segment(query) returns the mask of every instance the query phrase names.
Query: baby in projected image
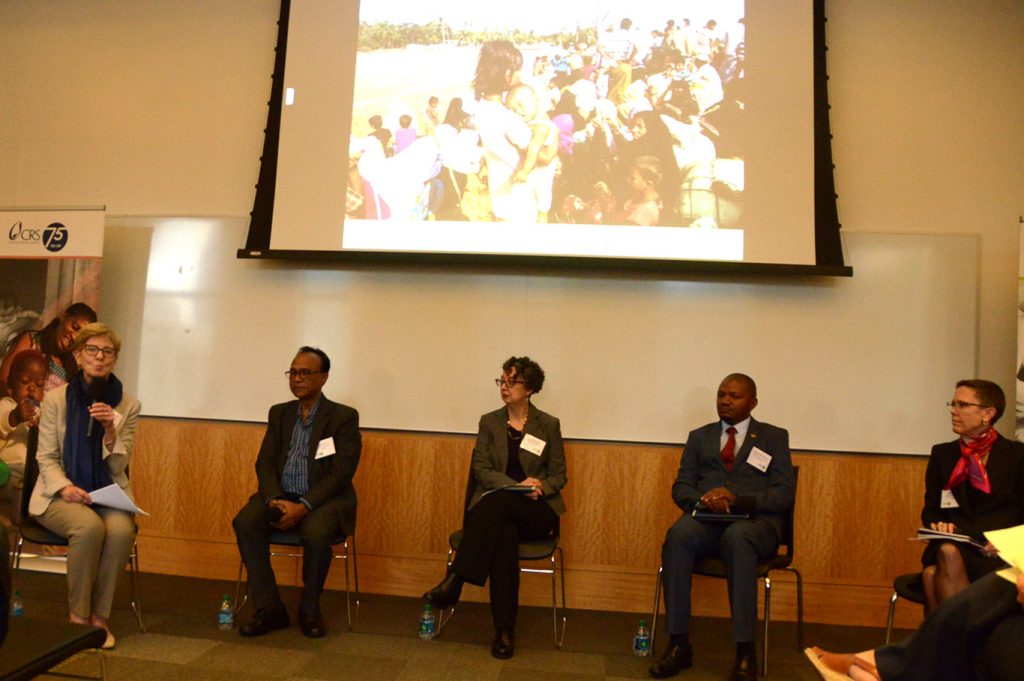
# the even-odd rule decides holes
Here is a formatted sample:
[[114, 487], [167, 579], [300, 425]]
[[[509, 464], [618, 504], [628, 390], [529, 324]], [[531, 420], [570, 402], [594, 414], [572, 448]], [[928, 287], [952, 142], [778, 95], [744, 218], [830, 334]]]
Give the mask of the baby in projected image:
[[513, 183], [527, 183], [534, 195], [537, 205], [537, 222], [547, 223], [552, 200], [552, 189], [558, 165], [558, 153], [559, 131], [547, 114], [541, 111], [539, 99], [533, 88], [528, 85], [521, 84], [513, 87], [506, 96], [505, 104], [512, 111], [522, 118], [530, 127], [531, 137], [529, 144], [521, 153], [520, 162], [511, 179]]

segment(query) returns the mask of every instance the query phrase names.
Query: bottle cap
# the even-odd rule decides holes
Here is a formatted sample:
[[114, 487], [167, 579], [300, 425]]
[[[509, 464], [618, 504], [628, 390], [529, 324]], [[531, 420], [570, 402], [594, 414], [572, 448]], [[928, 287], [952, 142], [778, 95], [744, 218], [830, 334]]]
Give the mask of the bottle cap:
[[646, 620], [642, 619], [639, 621], [640, 626], [646, 626]]
[[430, 603], [426, 603], [424, 607], [424, 610], [427, 611], [431, 611], [432, 609], [432, 607]]

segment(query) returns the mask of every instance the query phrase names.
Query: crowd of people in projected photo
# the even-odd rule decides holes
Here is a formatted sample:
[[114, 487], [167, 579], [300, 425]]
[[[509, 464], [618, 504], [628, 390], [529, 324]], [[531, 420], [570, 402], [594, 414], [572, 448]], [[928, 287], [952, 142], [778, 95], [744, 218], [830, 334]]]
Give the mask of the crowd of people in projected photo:
[[369, 117], [369, 135], [352, 135], [346, 216], [369, 219], [499, 221], [701, 227], [735, 227], [741, 215], [744, 180], [743, 142], [745, 31], [743, 18], [726, 27], [711, 19], [701, 26], [669, 19], [664, 26], [642, 31], [627, 18], [597, 34], [596, 41], [580, 40], [554, 45], [518, 47], [507, 39], [485, 42], [480, 48], [471, 96], [403, 103], [406, 113], [384, 112]]

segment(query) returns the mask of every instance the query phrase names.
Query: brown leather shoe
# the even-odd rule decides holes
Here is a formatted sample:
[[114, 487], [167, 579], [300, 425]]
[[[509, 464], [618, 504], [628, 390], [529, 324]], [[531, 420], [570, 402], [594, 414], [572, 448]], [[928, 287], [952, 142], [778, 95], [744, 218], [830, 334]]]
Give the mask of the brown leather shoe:
[[659, 660], [654, 663], [649, 669], [650, 676], [657, 678], [668, 678], [674, 676], [683, 670], [691, 668], [693, 663], [693, 649], [691, 643], [683, 646], [671, 644]]

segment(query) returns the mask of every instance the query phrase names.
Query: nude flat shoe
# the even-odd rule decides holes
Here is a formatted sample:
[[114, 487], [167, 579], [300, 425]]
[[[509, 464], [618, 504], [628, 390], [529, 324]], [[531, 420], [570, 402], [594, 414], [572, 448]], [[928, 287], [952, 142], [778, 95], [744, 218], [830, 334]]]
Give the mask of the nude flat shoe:
[[106, 632], [106, 637], [104, 642], [101, 647], [102, 650], [110, 650], [114, 648], [116, 644], [116, 640], [109, 628]]
[[842, 654], [825, 651], [817, 647], [805, 648], [805, 654], [825, 681], [840, 681], [851, 678], [847, 671], [852, 667], [856, 667], [870, 674], [879, 681], [881, 678], [875, 666], [851, 653]]
[[823, 655], [830, 655], [830, 661], [835, 665], [837, 661], [838, 655], [833, 656], [816, 647], [805, 648], [804, 654], [810, 661], [824, 681], [842, 681], [850, 678], [845, 670], [853, 663], [853, 656], [851, 653], [849, 663], [843, 670], [833, 668], [823, 659]]

